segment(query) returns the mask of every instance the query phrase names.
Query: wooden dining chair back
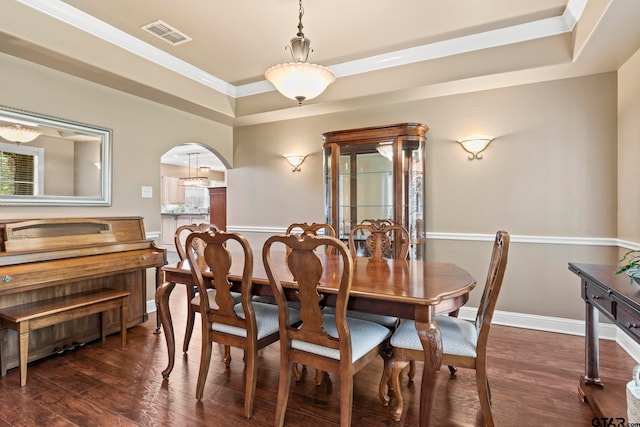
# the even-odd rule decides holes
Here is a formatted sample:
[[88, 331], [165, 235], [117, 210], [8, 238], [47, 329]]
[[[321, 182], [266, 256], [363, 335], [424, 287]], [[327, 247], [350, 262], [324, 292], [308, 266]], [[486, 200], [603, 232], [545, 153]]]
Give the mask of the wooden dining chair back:
[[[407, 259], [410, 247], [410, 238], [408, 230], [403, 226], [394, 224], [391, 220], [385, 219], [366, 219], [352, 229], [349, 238], [349, 246], [353, 257], [355, 257], [358, 250], [355, 238], [358, 234], [366, 236], [365, 245], [365, 254], [369, 254], [372, 261], [380, 260], [384, 258]], [[375, 322], [380, 324], [392, 330], [396, 328], [399, 322], [398, 317], [384, 315], [354, 310], [348, 310], [348, 316]], [[411, 361], [408, 376], [411, 380], [415, 377], [415, 362]]]
[[392, 258], [399, 259], [406, 259], [408, 255], [410, 247], [410, 238], [408, 230], [401, 225], [391, 223], [389, 220], [366, 220], [352, 228], [349, 237], [349, 245], [352, 257], [357, 255], [358, 248], [356, 241], [358, 235], [365, 237], [364, 247], [365, 253], [372, 259]]
[[[336, 233], [334, 228], [330, 224], [322, 223], [314, 223], [310, 224], [306, 223], [293, 223], [286, 229], [286, 235], [298, 233], [312, 235], [316, 236], [320, 235], [323, 236], [336, 237]], [[332, 246], [327, 246], [325, 249], [326, 253], [332, 253], [334, 249]]]
[[323, 223], [314, 223], [310, 224], [306, 223], [293, 223], [286, 229], [286, 234], [294, 234], [294, 232], [299, 231], [303, 234], [308, 234], [316, 236], [321, 235], [326, 236], [335, 237], [336, 235], [335, 229], [329, 224]]
[[[316, 236], [320, 235], [325, 236], [336, 237], [335, 229], [330, 224], [322, 223], [314, 223], [310, 224], [306, 223], [293, 223], [286, 229], [286, 235], [298, 233]], [[302, 369], [300, 369], [298, 365], [294, 365], [293, 374], [296, 380], [299, 381], [302, 376]], [[317, 385], [321, 384], [324, 374], [321, 370], [317, 370], [314, 379]], [[330, 254], [334, 252], [334, 246], [326, 246], [324, 249], [325, 253]], [[288, 305], [295, 307], [299, 307], [296, 302], [290, 303]], [[291, 251], [290, 250], [287, 246], [287, 251]]]
[[[355, 258], [358, 252], [356, 240], [357, 235], [366, 236], [365, 245], [366, 253], [370, 255], [370, 261], [382, 260], [384, 258], [407, 259], [409, 248], [409, 234], [406, 228], [400, 225], [395, 225], [389, 220], [376, 220], [371, 219], [363, 221], [352, 229], [349, 238], [349, 244], [351, 256]], [[348, 310], [348, 316], [379, 323], [391, 329], [395, 328], [398, 322], [397, 317], [383, 315], [353, 310]]]
[[[216, 225], [207, 223], [202, 223], [200, 224], [191, 224], [179, 226], [174, 233], [174, 243], [178, 256], [181, 261], [187, 259], [185, 244], [187, 236], [193, 232], [203, 232], [211, 230], [218, 231], [218, 227]], [[201, 241], [195, 239], [192, 244], [196, 253], [202, 255], [203, 246]]]
[[[218, 227], [213, 224], [202, 223], [200, 224], [193, 224], [183, 225], [177, 228], [174, 234], [174, 245], [180, 261], [187, 259], [185, 244], [187, 236], [193, 232], [203, 232], [211, 230], [218, 231]], [[199, 307], [200, 299], [195, 286], [185, 286], [187, 295], [187, 314], [185, 334], [183, 344], [183, 352], [187, 353], [194, 326], [196, 313], [199, 313]], [[192, 244], [194, 251], [198, 256], [202, 255], [204, 246], [201, 240], [193, 239]], [[225, 358], [229, 357], [229, 353], [227, 348]]]
[[[482, 413], [485, 424], [490, 427], [494, 425], [491, 409], [491, 396], [486, 364], [487, 346], [490, 328], [497, 301], [502, 285], [508, 257], [510, 237], [506, 231], [497, 231], [495, 238], [488, 271], [482, 296], [474, 322], [443, 315], [435, 317], [441, 333], [443, 353], [442, 364], [464, 368], [475, 369], [477, 389]], [[390, 374], [392, 387], [397, 401], [393, 416], [397, 422], [401, 417], [403, 406], [399, 377], [401, 372], [410, 360], [423, 360], [424, 352], [413, 320], [403, 320], [392, 336], [391, 341], [393, 354], [390, 373], [386, 365], [383, 379]], [[451, 377], [455, 377], [454, 370]]]
[[[350, 426], [353, 395], [353, 375], [386, 349], [390, 331], [381, 325], [357, 319], [348, 319], [346, 314], [353, 274], [353, 261], [347, 247], [339, 240], [333, 237], [315, 236], [307, 234], [294, 234], [285, 236], [272, 236], [265, 243], [263, 250], [263, 263], [279, 308], [280, 342], [281, 350], [279, 386], [275, 421], [277, 426], [283, 426], [289, 393], [293, 364], [298, 363], [336, 374], [340, 376], [340, 425]], [[291, 319], [287, 319], [287, 299], [282, 279], [287, 280], [293, 287], [300, 304], [300, 315], [303, 324], [298, 327], [291, 326]], [[324, 280], [330, 281], [332, 291], [337, 293], [335, 313], [331, 314], [324, 313], [320, 304], [322, 298], [320, 289]], [[286, 258], [288, 270], [275, 268], [272, 259], [271, 245], [283, 243], [290, 251]], [[333, 247], [336, 254], [330, 255], [315, 252], [317, 248], [325, 245]]]
[[[189, 235], [186, 242], [186, 251], [193, 278], [202, 299], [199, 306], [202, 322], [202, 349], [196, 391], [197, 400], [202, 399], [205, 383], [209, 369], [213, 342], [227, 346], [239, 348], [244, 351], [245, 371], [245, 391], [244, 414], [249, 419], [252, 415], [257, 376], [257, 351], [279, 339], [278, 310], [276, 306], [271, 304], [254, 303], [251, 298], [253, 283], [253, 254], [249, 242], [239, 234], [212, 230], [205, 232], [196, 232]], [[234, 284], [228, 279], [232, 263], [242, 262], [242, 277], [240, 285], [241, 303], [236, 303], [232, 290]], [[203, 255], [198, 258], [192, 244], [195, 239], [200, 239], [204, 244]], [[296, 310], [289, 309], [286, 314], [290, 320], [296, 323], [299, 319]], [[230, 248], [240, 247], [241, 256], [234, 252], [236, 259], [232, 259]], [[206, 291], [214, 289], [215, 295]]]

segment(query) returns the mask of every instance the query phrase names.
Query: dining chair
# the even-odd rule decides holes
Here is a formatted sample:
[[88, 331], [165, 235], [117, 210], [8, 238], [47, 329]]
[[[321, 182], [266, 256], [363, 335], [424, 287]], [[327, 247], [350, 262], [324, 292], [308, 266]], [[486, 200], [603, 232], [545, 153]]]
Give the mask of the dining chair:
[[[491, 396], [486, 364], [487, 345], [492, 319], [506, 268], [510, 241], [510, 235], [505, 231], [497, 231], [495, 238], [487, 277], [475, 320], [470, 321], [443, 315], [436, 316], [436, 321], [441, 331], [443, 354], [441, 364], [472, 369], [476, 371], [477, 390], [484, 422], [489, 427], [494, 425], [491, 409]], [[389, 382], [385, 381], [390, 377], [396, 403], [393, 415], [394, 420], [399, 421], [403, 410], [403, 401], [399, 379], [401, 371], [405, 368], [410, 360], [423, 360], [424, 350], [417, 333], [414, 321], [404, 319], [393, 334], [390, 340], [393, 354], [390, 364], [386, 364], [381, 387]], [[380, 397], [384, 405], [390, 401], [382, 389]], [[455, 377], [457, 373], [453, 370], [450, 377]]]
[[[306, 223], [293, 223], [289, 225], [286, 231], [286, 235], [293, 234], [298, 231], [303, 234], [307, 234], [316, 236], [321, 235], [333, 237], [336, 237], [336, 233], [334, 227], [329, 224], [323, 223], [314, 223], [310, 224]], [[333, 249], [332, 245], [325, 248], [326, 253], [331, 253]], [[318, 233], [322, 231], [322, 234]]]
[[376, 220], [368, 219], [363, 221], [352, 228], [349, 237], [349, 246], [353, 257], [357, 256], [358, 248], [356, 241], [358, 235], [365, 237], [364, 246], [364, 255], [368, 256], [372, 259], [393, 258], [398, 259], [406, 259], [408, 255], [410, 246], [410, 239], [408, 230], [403, 226], [386, 219], [380, 220]]
[[[310, 224], [306, 223], [293, 223], [289, 225], [286, 231], [286, 235], [291, 234], [298, 230], [303, 234], [308, 234], [316, 236], [321, 235], [335, 237], [336, 235], [335, 229], [330, 224], [322, 223], [314, 223]], [[318, 233], [322, 230], [322, 234]]]
[[[357, 255], [358, 250], [355, 242], [358, 235], [365, 237], [365, 255], [370, 255], [370, 261], [375, 262], [388, 258], [406, 259], [408, 255], [410, 238], [407, 229], [403, 226], [394, 224], [389, 220], [365, 220], [352, 228], [349, 237], [349, 246], [351, 255], [354, 259]], [[379, 323], [393, 330], [399, 322], [397, 317], [374, 314], [360, 311], [348, 310], [348, 316]], [[399, 247], [394, 247], [395, 243], [399, 241]]]
[[[338, 374], [340, 379], [340, 426], [351, 425], [351, 411], [353, 399], [353, 375], [379, 355], [385, 358], [390, 330], [382, 325], [353, 318], [348, 318], [346, 314], [353, 273], [353, 260], [347, 247], [339, 240], [333, 237], [316, 236], [305, 234], [295, 234], [283, 236], [272, 236], [265, 242], [262, 253], [265, 269], [279, 308], [280, 342], [280, 373], [275, 421], [276, 426], [283, 426], [289, 394], [293, 364], [297, 363], [312, 366], [323, 371]], [[279, 242], [290, 250], [286, 263], [296, 285], [296, 293], [301, 305], [300, 314], [302, 324], [298, 327], [292, 326], [287, 310], [287, 300], [281, 280], [285, 271], [273, 267], [271, 247]], [[324, 313], [320, 303], [321, 297], [318, 289], [325, 268], [330, 268], [329, 274], [339, 282], [335, 314]], [[325, 258], [330, 265], [324, 265], [315, 250], [322, 245], [333, 246], [336, 257]]]
[[[200, 313], [200, 296], [195, 286], [185, 286], [187, 294], [187, 301], [188, 305], [185, 334], [183, 344], [183, 352], [187, 353], [194, 326], [196, 313]], [[218, 227], [213, 224], [201, 223], [203, 224], [193, 224], [183, 225], [177, 228], [174, 235], [174, 242], [176, 250], [181, 261], [187, 259], [185, 245], [188, 234], [195, 232], [202, 232], [210, 230], [218, 231]], [[194, 239], [192, 245], [195, 252], [198, 256], [202, 255], [203, 245], [200, 240]], [[224, 352], [224, 361], [228, 366], [231, 361], [230, 348], [225, 345]], [[232, 294], [236, 303], [240, 302], [240, 293], [234, 291]], [[214, 295], [215, 289], [209, 289], [208, 292]]]
[[[293, 223], [289, 225], [286, 231], [287, 235], [297, 232], [304, 234], [317, 236], [320, 235], [335, 237], [336, 235], [335, 229], [330, 224], [322, 223], [312, 223], [311, 225], [305, 222], [306, 223]], [[314, 381], [316, 385], [320, 385], [325, 373], [317, 369], [314, 376]], [[302, 375], [302, 371], [297, 364], [294, 364], [293, 373], [296, 381], [300, 381]], [[333, 246], [328, 246], [324, 248], [326, 254], [333, 254]], [[293, 307], [299, 307], [295, 301]], [[290, 301], [289, 303], [290, 307], [292, 304]], [[322, 231], [322, 235], [318, 233]]]
[[[357, 253], [356, 236], [360, 234], [365, 240], [364, 248], [365, 250], [365, 255], [369, 254], [371, 262], [376, 262], [386, 258], [407, 259], [410, 247], [410, 236], [408, 231], [404, 226], [395, 224], [391, 220], [385, 219], [366, 219], [352, 228], [349, 237], [349, 247], [352, 255], [355, 259]], [[395, 317], [352, 310], [348, 310], [348, 316], [375, 322], [394, 330], [399, 323], [399, 318]], [[412, 380], [415, 376], [415, 362], [411, 362], [408, 374], [409, 379]]]
[[[213, 224], [201, 223], [203, 224], [193, 224], [183, 225], [177, 228], [174, 234], [174, 245], [180, 261], [187, 259], [185, 245], [188, 234], [195, 232], [202, 232], [210, 230], [218, 231], [218, 227]], [[199, 312], [199, 295], [195, 286], [185, 286], [187, 295], [187, 315], [185, 335], [183, 345], [183, 352], [187, 353], [195, 321], [195, 314]], [[202, 255], [202, 242], [194, 239], [193, 243], [195, 251], [198, 256]], [[225, 357], [227, 357], [227, 351], [225, 351]]]
[[[310, 225], [306, 223], [293, 223], [287, 227], [286, 232], [287, 235], [297, 233], [317, 236], [319, 231], [323, 231], [322, 235], [334, 237], [336, 236], [335, 230], [331, 225], [322, 223], [314, 223]], [[254, 301], [270, 303], [276, 303], [274, 298], [267, 296], [258, 295], [253, 297]], [[289, 301], [289, 305], [295, 308], [299, 308], [297, 302], [293, 301]], [[324, 249], [326, 253], [330, 253], [333, 249], [331, 246]]]
[[[244, 415], [249, 419], [252, 415], [257, 376], [257, 351], [279, 340], [278, 307], [272, 304], [254, 303], [251, 298], [253, 282], [253, 254], [249, 242], [240, 234], [210, 230], [205, 232], [195, 232], [188, 235], [185, 246], [193, 277], [202, 300], [199, 305], [202, 323], [202, 349], [196, 391], [196, 398], [201, 401], [210, 364], [213, 342], [244, 350], [245, 376], [245, 390]], [[231, 291], [233, 284], [227, 279], [232, 263], [242, 261], [241, 302], [236, 304]], [[287, 319], [293, 323], [299, 322], [299, 314], [296, 310], [285, 307]], [[196, 239], [200, 239], [204, 245], [202, 255], [198, 260], [192, 243]], [[241, 249], [243, 260], [232, 260], [230, 248], [234, 249], [238, 244]], [[203, 276], [203, 269], [208, 269], [211, 275]], [[209, 294], [208, 289], [215, 289], [215, 294]]]

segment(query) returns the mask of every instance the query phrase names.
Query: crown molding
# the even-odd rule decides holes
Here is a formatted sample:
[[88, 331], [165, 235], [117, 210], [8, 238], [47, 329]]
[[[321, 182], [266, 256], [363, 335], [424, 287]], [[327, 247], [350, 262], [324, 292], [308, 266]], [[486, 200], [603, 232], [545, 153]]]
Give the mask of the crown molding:
[[[451, 39], [356, 60], [328, 66], [338, 78], [470, 52], [563, 34], [572, 31], [581, 16], [586, 4], [586, 0], [569, 0], [562, 15], [513, 26]], [[22, 4], [90, 34], [156, 64], [232, 98], [244, 97], [274, 91], [273, 85], [265, 80], [238, 86], [233, 85], [159, 49], [59, 0], [15, 0]]]

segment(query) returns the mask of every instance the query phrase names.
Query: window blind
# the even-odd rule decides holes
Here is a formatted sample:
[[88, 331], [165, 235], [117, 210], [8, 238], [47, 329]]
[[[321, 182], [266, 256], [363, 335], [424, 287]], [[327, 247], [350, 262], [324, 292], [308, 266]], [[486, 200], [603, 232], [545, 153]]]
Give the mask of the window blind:
[[0, 151], [0, 194], [5, 195], [34, 195], [34, 186], [35, 182], [34, 165], [35, 165], [34, 156], [25, 154], [12, 153], [4, 151]]

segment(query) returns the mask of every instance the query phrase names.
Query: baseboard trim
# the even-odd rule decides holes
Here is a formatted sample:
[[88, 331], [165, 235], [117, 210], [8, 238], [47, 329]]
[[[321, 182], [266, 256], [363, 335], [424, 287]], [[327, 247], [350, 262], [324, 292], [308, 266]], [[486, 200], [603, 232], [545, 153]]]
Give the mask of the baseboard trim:
[[154, 300], [147, 300], [146, 303], [146, 309], [148, 314], [155, 313], [157, 309], [156, 304]]
[[[493, 324], [528, 329], [572, 335], [581, 336], [585, 336], [585, 323], [581, 320], [570, 319], [519, 313], [500, 311], [496, 310], [493, 319]], [[634, 341], [623, 331], [614, 324], [600, 322], [599, 329], [599, 338], [603, 339], [616, 341], [636, 362], [640, 363], [640, 345]], [[471, 320], [475, 319], [477, 308], [471, 307], [461, 307], [459, 317], [464, 319]]]
[[626, 334], [620, 331], [619, 331], [618, 335], [619, 335], [616, 341], [636, 362], [640, 363], [640, 345], [634, 341]]

